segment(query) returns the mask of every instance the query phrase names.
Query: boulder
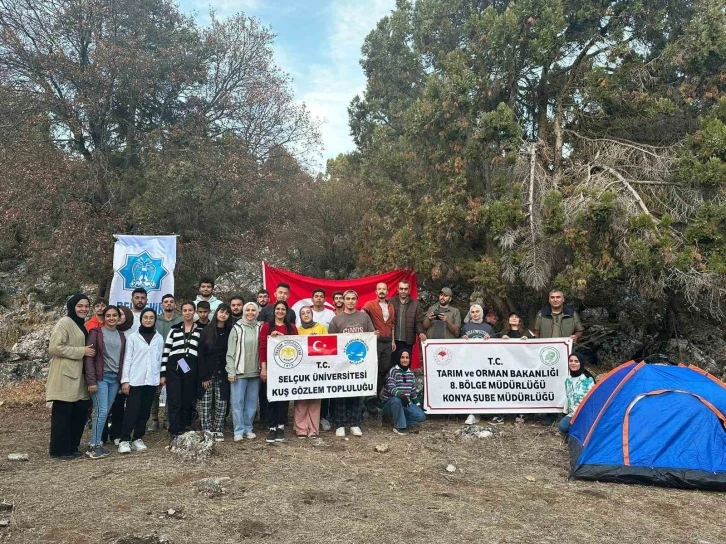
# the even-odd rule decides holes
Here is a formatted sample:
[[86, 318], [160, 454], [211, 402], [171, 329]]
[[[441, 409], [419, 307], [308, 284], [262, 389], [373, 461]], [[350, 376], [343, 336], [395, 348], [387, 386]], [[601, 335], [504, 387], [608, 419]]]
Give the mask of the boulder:
[[171, 452], [177, 455], [183, 462], [201, 463], [210, 457], [215, 445], [215, 440], [209, 435], [200, 432], [190, 431], [175, 438], [169, 448]]
[[692, 364], [718, 377], [722, 377], [724, 370], [724, 365], [718, 363], [711, 357], [705, 354], [704, 351], [688, 340], [682, 339], [671, 339], [666, 346], [665, 353], [671, 361], [688, 365]]
[[10, 352], [20, 355], [23, 359], [32, 360], [48, 361], [50, 357], [48, 353], [48, 346], [51, 333], [54, 326], [53, 324], [43, 325], [20, 338], [11, 348]]

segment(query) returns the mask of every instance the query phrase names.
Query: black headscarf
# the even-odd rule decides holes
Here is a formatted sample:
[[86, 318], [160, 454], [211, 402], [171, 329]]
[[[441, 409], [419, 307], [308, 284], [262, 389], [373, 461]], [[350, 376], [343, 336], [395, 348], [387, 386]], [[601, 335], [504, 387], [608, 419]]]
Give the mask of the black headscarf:
[[89, 298], [84, 294], [80, 293], [73, 296], [68, 300], [66, 305], [67, 309], [67, 314], [76, 324], [81, 330], [84, 334], [84, 336], [87, 340], [88, 332], [85, 327], [85, 319], [78, 316], [75, 310], [75, 306], [82, 300], [86, 300], [90, 302]]
[[[146, 308], [140, 313], [139, 318], [139, 322], [140, 324], [138, 330], [139, 334], [150, 344], [152, 339], [156, 333], [155, 326], [156, 319], [157, 315], [155, 311], [150, 308]], [[142, 321], [144, 314], [150, 312], [153, 314], [155, 319], [154, 323], [151, 327], [147, 327], [143, 326]]]
[[[412, 360], [412, 355], [411, 350], [407, 349], [404, 349], [400, 352], [398, 361], [397, 366], [403, 370], [409, 370], [413, 361]], [[408, 353], [409, 355], [409, 362], [408, 366], [404, 366], [400, 364], [400, 356], [404, 354], [402, 353]]]
[[569, 372], [572, 377], [576, 377], [583, 374], [586, 376], [594, 379], [591, 373], [585, 369], [584, 364], [585, 359], [583, 354], [577, 351], [573, 351], [570, 355], [570, 357], [575, 356], [580, 363], [580, 368], [576, 371], [569, 370]]

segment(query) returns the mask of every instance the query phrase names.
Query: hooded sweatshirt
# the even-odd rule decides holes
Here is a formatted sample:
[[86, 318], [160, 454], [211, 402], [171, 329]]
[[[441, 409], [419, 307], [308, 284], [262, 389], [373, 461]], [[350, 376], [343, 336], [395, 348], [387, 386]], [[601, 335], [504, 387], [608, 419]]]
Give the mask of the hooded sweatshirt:
[[[215, 314], [217, 308], [223, 302], [212, 294], [207, 301], [210, 305], [210, 320]], [[199, 294], [194, 301], [195, 306], [203, 300]], [[199, 316], [195, 313], [194, 320], [198, 320]]]

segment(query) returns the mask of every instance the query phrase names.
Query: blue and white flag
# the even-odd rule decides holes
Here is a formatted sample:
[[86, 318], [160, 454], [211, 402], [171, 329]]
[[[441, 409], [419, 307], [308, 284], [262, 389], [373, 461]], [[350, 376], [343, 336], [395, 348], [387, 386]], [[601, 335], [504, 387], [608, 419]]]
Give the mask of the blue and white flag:
[[148, 293], [148, 306], [154, 309], [157, 313], [161, 312], [162, 296], [168, 293], [174, 294], [174, 270], [176, 262], [176, 236], [149, 236], [115, 235], [114, 256], [113, 260], [114, 274], [111, 286], [110, 303], [116, 305], [131, 307], [131, 294], [135, 288], [144, 288]]

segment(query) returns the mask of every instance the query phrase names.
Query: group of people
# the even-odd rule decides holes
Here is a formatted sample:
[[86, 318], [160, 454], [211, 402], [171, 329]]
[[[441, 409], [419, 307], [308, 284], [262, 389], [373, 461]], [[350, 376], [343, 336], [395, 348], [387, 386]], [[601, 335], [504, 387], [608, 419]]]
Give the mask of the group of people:
[[[199, 283], [199, 294], [194, 301], [184, 301], [178, 309], [174, 294], [163, 296], [161, 314], [147, 307], [147, 293], [142, 287], [132, 292], [130, 306], [116, 306], [99, 297], [91, 308], [87, 295], [77, 294], [67, 302], [67, 314], [53, 328], [49, 348], [51, 358], [46, 399], [52, 402], [50, 456], [64, 460], [81, 456], [80, 443], [92, 406], [90, 439], [85, 455], [96, 460], [111, 453], [104, 445], [111, 440], [122, 454], [148, 449], [143, 440], [147, 428], [155, 430], [165, 425], [159, 407], [161, 386], [165, 385], [167, 425], [172, 440], [190, 428], [197, 414], [202, 432], [216, 441], [224, 441], [224, 422], [231, 411], [234, 441], [257, 438], [253, 428], [256, 412], [267, 429], [267, 443], [284, 442], [289, 406], [287, 401], [268, 402], [266, 392], [268, 338], [280, 335], [312, 335], [375, 332], [378, 363], [376, 394], [368, 398], [352, 397], [295, 401], [293, 409], [294, 433], [297, 438], [315, 438], [334, 427], [336, 437], [345, 437], [347, 426], [353, 436], [362, 436], [361, 422], [363, 410], [382, 413], [393, 420], [393, 432], [402, 435], [425, 420], [411, 363], [413, 346], [420, 340], [449, 338], [484, 339], [496, 337], [494, 313], [485, 314], [481, 304], [473, 303], [463, 321], [459, 310], [451, 305], [452, 290], [442, 287], [437, 302], [425, 312], [419, 301], [410, 297], [411, 285], [401, 280], [396, 296], [389, 298], [386, 283], [376, 285], [376, 297], [358, 309], [358, 294], [353, 290], [332, 293], [333, 311], [325, 306], [326, 292], [316, 288], [311, 295], [311, 305], [302, 307], [297, 314], [288, 305], [290, 286], [282, 282], [275, 287], [273, 303], [267, 290], [260, 290], [254, 303], [236, 295], [224, 302], [214, 296], [214, 281], [204, 277]], [[501, 333], [501, 338], [570, 337], [576, 342], [584, 331], [576, 312], [564, 305], [564, 295], [556, 289], [549, 294], [549, 305], [537, 314], [533, 332], [526, 328], [520, 315], [511, 313]], [[580, 354], [572, 353], [569, 363], [570, 373], [566, 383], [568, 414], [559, 425], [565, 433], [570, 417], [593, 383]], [[468, 425], [479, 421], [474, 413], [467, 418]]]

